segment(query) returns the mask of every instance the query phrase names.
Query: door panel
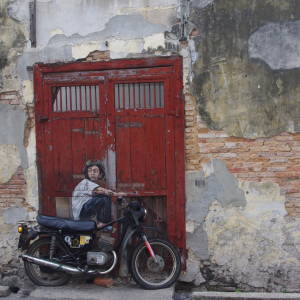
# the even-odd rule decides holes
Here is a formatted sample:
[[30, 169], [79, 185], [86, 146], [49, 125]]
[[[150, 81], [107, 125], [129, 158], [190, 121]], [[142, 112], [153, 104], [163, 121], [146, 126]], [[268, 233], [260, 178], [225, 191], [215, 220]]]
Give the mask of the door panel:
[[166, 157], [164, 116], [128, 116], [124, 117], [115, 117], [116, 130], [117, 184], [117, 189], [126, 191], [143, 190], [166, 190], [166, 172], [165, 157]]

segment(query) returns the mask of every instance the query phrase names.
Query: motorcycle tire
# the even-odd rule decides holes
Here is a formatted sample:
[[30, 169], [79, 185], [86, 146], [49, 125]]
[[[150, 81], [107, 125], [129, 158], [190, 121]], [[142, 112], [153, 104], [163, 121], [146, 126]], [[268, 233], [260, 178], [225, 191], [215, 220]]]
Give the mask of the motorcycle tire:
[[155, 264], [145, 244], [143, 243], [137, 245], [134, 249], [131, 256], [129, 265], [131, 274], [136, 283], [143, 288], [151, 290], [166, 288], [171, 286], [179, 277], [181, 269], [181, 259], [178, 250], [167, 240], [160, 238], [149, 238], [148, 242], [149, 242], [153, 250], [158, 261], [158, 264]]
[[[24, 262], [25, 270], [27, 274], [31, 281], [37, 285], [42, 286], [58, 286], [66, 284], [70, 279], [72, 275], [67, 273], [58, 271], [50, 268], [44, 267], [34, 264], [28, 262]], [[51, 237], [46, 237], [38, 240], [31, 244], [26, 253], [27, 254], [38, 258], [49, 259], [50, 255]], [[58, 258], [62, 256], [68, 255], [67, 251], [59, 241], [55, 241], [55, 248], [53, 256], [53, 259]]]

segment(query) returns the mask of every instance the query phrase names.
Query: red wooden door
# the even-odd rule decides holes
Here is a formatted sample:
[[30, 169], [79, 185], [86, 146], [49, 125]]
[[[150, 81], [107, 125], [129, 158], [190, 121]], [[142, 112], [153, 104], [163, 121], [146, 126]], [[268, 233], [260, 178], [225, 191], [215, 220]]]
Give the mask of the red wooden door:
[[148, 224], [159, 227], [168, 239], [177, 245], [185, 259], [185, 227], [184, 170], [184, 138], [182, 86], [182, 68], [181, 59], [177, 57], [150, 60], [117, 61], [93, 63], [75, 63], [63, 65], [35, 65], [35, 94], [40, 206], [40, 212], [55, 215], [60, 213], [56, 211], [57, 201], [65, 197], [71, 197], [73, 189], [83, 178], [82, 169], [86, 161], [92, 158], [99, 158], [105, 163], [107, 176], [106, 185], [110, 188], [126, 192], [129, 198], [141, 201], [148, 209]]

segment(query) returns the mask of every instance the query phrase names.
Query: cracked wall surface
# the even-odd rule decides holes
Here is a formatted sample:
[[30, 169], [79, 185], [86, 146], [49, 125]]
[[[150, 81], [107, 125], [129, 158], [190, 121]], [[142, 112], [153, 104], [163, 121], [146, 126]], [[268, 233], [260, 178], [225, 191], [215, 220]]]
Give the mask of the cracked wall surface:
[[204, 171], [187, 173], [186, 180], [190, 188], [187, 192], [187, 208], [186, 223], [187, 229], [188, 267], [186, 273], [179, 278], [183, 281], [192, 281], [198, 285], [208, 283], [214, 285], [236, 287], [244, 291], [293, 292], [299, 291], [298, 281], [300, 276], [299, 267], [300, 263], [298, 249], [299, 222], [287, 222], [285, 218], [287, 214], [285, 207], [285, 193], [277, 184], [271, 181], [261, 182], [248, 182], [235, 178], [227, 169], [225, 163], [220, 160], [214, 160], [204, 166]]
[[190, 50], [199, 55], [193, 64], [190, 88], [190, 92], [196, 97], [198, 110], [204, 122], [212, 129], [225, 129], [229, 135], [250, 138], [266, 137], [275, 135], [283, 131], [299, 132], [299, 65], [298, 24], [300, 17], [300, 8], [297, 2], [289, 0], [280, 1], [276, 0], [268, 1], [241, 1], [237, 0], [229, 1], [215, 0], [205, 7], [201, 6], [202, 1], [193, 1], [189, 22], [198, 30], [200, 36], [194, 37]]

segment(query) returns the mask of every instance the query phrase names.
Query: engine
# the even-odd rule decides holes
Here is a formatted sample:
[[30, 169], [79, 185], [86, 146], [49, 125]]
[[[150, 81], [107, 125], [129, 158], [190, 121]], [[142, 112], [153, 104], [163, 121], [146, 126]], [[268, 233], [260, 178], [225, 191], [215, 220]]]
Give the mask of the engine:
[[113, 260], [113, 256], [110, 251], [112, 252], [115, 241], [115, 239], [109, 236], [105, 235], [101, 235], [101, 236], [93, 241], [92, 249], [96, 249], [97, 248], [102, 251], [92, 251], [87, 253], [87, 264], [90, 265], [94, 265], [103, 266], [107, 264], [107, 263], [111, 264]]
[[112, 257], [112, 255], [108, 252], [104, 252], [105, 251], [101, 252], [88, 252], [87, 255], [87, 264], [90, 265], [94, 265], [103, 266], [107, 264], [107, 263], [111, 261]]

